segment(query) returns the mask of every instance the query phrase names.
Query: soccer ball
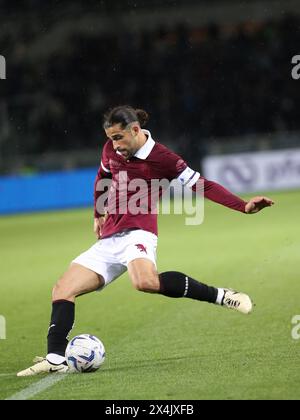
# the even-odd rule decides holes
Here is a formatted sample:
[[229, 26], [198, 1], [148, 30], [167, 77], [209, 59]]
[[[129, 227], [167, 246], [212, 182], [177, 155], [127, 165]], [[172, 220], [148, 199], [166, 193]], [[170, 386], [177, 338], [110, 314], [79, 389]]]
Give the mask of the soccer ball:
[[67, 347], [66, 352], [66, 358], [69, 368], [70, 373], [88, 373], [97, 371], [104, 362], [105, 360], [105, 349], [103, 344], [97, 337], [87, 334], [77, 336], [70, 341]]

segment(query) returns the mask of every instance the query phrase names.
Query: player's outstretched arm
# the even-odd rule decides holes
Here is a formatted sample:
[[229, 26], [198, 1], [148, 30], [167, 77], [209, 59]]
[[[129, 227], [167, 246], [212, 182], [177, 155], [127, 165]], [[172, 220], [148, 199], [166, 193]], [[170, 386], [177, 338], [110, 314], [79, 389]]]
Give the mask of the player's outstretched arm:
[[[263, 208], [272, 206], [274, 203], [274, 201], [267, 197], [259, 196], [253, 198], [247, 202], [243, 200], [239, 197], [235, 195], [225, 188], [219, 184], [201, 177], [198, 182], [198, 183], [193, 186], [193, 190], [201, 192], [204, 188], [204, 197], [210, 200], [234, 210], [239, 211], [243, 213], [250, 214], [254, 214], [262, 210]], [[204, 187], [205, 188], [201, 187], [201, 183], [204, 183]]]
[[192, 187], [193, 191], [203, 194], [204, 192], [204, 197], [218, 204], [220, 204], [230, 209], [244, 213], [246, 212], [246, 208], [247, 202], [242, 199], [231, 192], [218, 183], [208, 180], [204, 177], [200, 177], [199, 181]]
[[221, 185], [213, 181], [208, 180], [204, 177], [199, 175], [200, 173], [190, 168], [184, 160], [178, 155], [166, 149], [164, 154], [165, 172], [162, 177], [171, 180], [177, 178], [183, 186], [190, 188], [195, 192], [204, 196], [205, 198], [222, 205], [233, 210], [248, 214], [253, 214], [262, 210], [263, 208], [272, 206], [274, 204], [273, 200], [266, 197], [255, 197], [247, 202], [241, 198], [225, 188]]
[[275, 204], [273, 200], [267, 197], [259, 196], [253, 198], [246, 204], [245, 209], [245, 213], [249, 214], [253, 214], [257, 213], [266, 207], [270, 207], [274, 205]]

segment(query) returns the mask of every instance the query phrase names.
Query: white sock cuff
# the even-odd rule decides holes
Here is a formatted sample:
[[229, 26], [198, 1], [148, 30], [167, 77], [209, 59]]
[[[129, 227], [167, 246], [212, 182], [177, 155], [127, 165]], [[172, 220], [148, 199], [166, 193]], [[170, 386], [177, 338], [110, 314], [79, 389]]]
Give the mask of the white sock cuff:
[[218, 293], [217, 297], [216, 304], [222, 305], [222, 303], [224, 296], [225, 292], [223, 288], [218, 288]]
[[49, 353], [46, 358], [48, 362], [54, 365], [58, 365], [62, 364], [67, 361], [66, 360], [65, 357], [55, 354]]

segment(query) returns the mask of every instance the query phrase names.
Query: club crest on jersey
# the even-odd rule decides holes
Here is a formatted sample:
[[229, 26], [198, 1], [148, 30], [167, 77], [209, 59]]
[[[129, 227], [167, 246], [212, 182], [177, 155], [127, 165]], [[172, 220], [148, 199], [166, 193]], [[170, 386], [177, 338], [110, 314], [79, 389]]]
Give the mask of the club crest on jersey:
[[135, 245], [140, 252], [143, 253], [143, 252], [147, 254], [147, 249], [144, 245], [140, 244], [137, 244]]

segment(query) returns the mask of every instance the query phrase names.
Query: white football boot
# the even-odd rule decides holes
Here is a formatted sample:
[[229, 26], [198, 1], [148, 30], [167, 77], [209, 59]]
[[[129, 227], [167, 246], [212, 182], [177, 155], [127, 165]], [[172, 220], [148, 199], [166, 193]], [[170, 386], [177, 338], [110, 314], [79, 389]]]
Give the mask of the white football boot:
[[222, 306], [235, 310], [244, 314], [249, 314], [251, 313], [253, 308], [253, 304], [250, 298], [247, 294], [229, 289], [224, 289], [224, 296], [222, 302]]
[[68, 366], [64, 364], [56, 365], [50, 364], [46, 358], [38, 357], [36, 357], [33, 361], [34, 365], [26, 370], [22, 371], [17, 374], [18, 377], [26, 377], [39, 375], [49, 373], [47, 374], [56, 373], [67, 373], [68, 371]]

